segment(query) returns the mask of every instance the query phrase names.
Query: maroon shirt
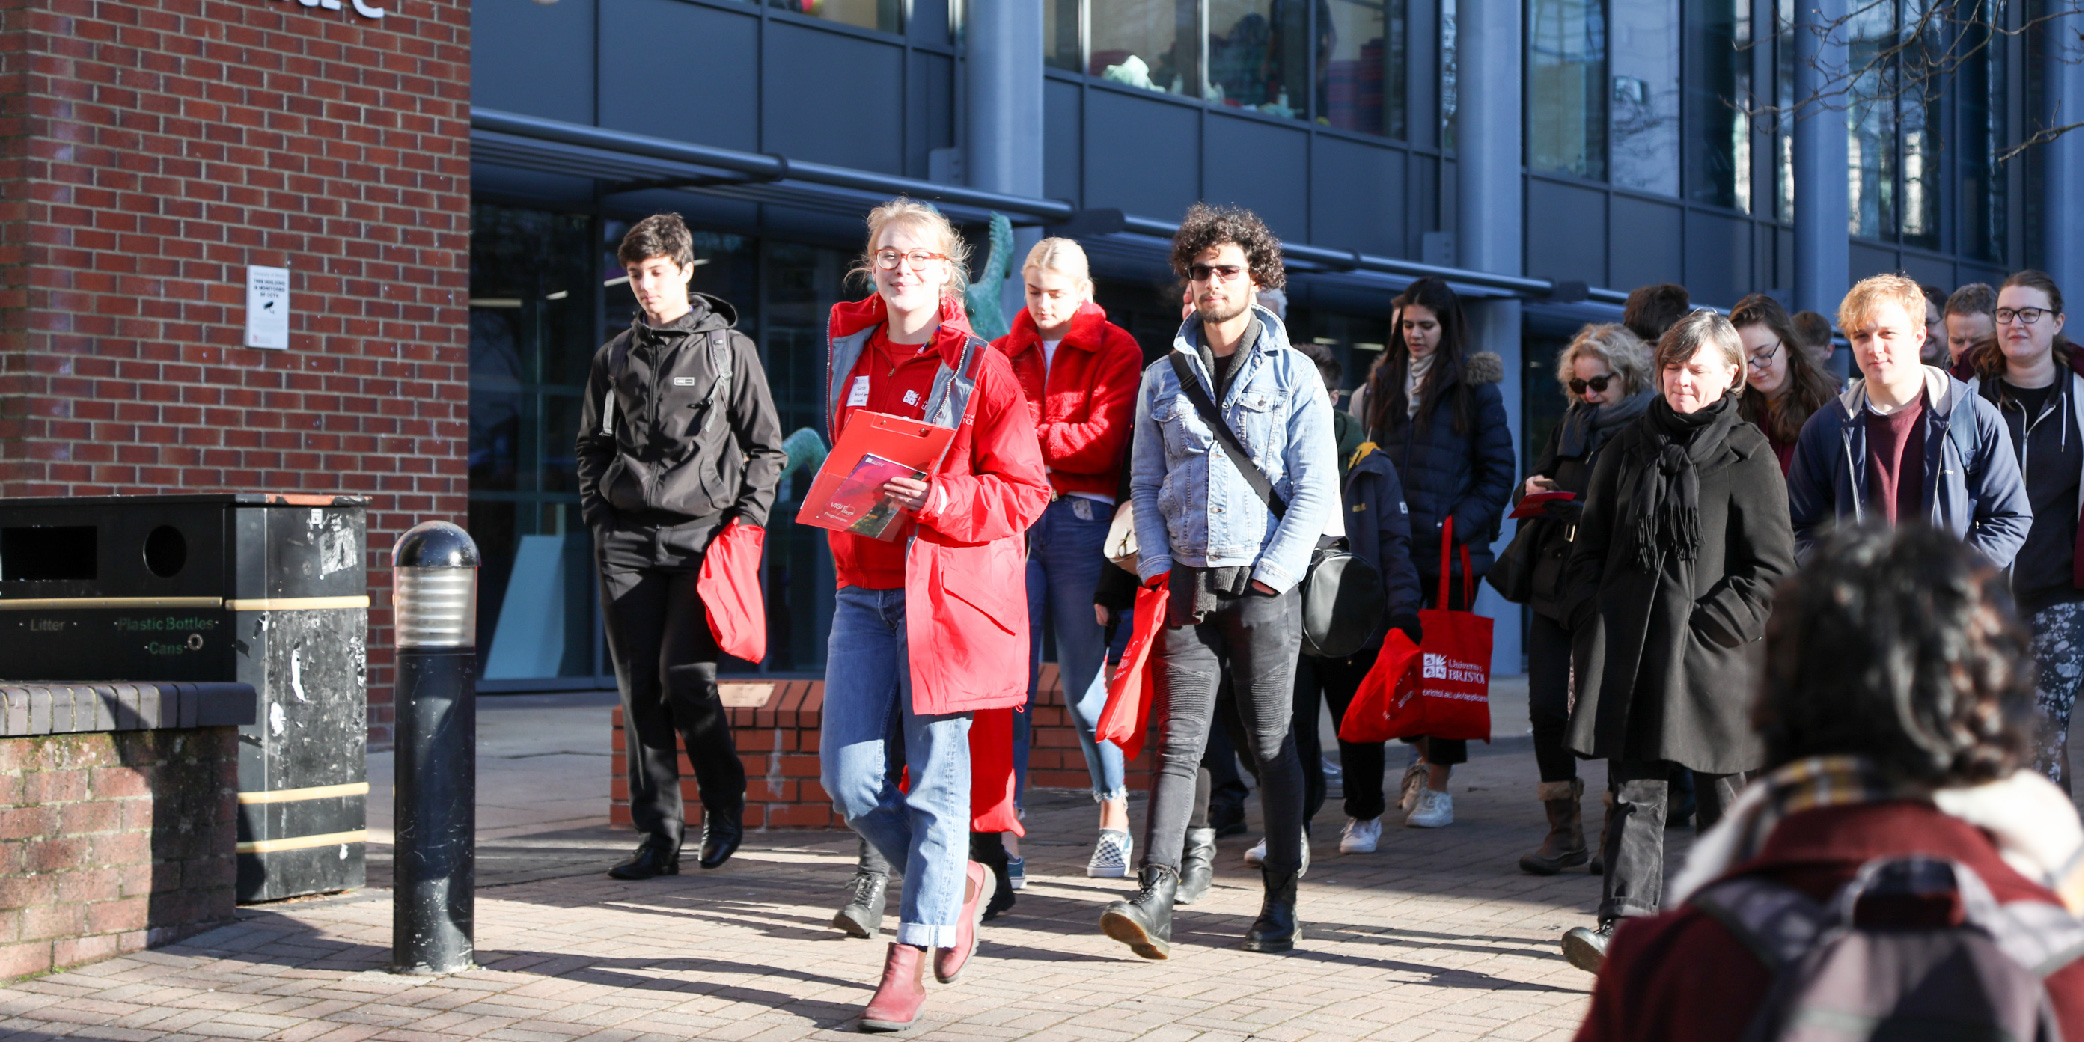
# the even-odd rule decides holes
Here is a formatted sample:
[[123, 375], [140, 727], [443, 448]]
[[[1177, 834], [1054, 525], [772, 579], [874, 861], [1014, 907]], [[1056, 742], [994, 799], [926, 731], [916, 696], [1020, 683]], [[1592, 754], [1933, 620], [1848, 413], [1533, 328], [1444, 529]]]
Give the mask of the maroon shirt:
[[[1626, 919], [1620, 924], [1594, 986], [1590, 1009], [1576, 1036], [1577, 1042], [1740, 1042], [1773, 980], [1764, 963], [1718, 922], [1691, 906], [1680, 906], [1656, 916]], [[1976, 872], [2001, 904], [2026, 899], [2056, 904], [2056, 895], [2013, 871], [1983, 832], [1926, 804], [1899, 801], [1812, 809], [1788, 815], [1768, 837], [1758, 857], [1736, 869], [1736, 873], [1764, 876], [1825, 901], [1872, 857], [1923, 854], [1960, 860]], [[2055, 1017], [2066, 1039], [2084, 1037], [2084, 959], [2067, 964], [2045, 980]]]
[[1894, 525], [1901, 518], [1915, 519], [1921, 515], [1924, 460], [1924, 442], [1921, 422], [1925, 404], [1922, 394], [1896, 413], [1884, 416], [1869, 409], [1866, 414], [1867, 456], [1869, 471], [1868, 504]]

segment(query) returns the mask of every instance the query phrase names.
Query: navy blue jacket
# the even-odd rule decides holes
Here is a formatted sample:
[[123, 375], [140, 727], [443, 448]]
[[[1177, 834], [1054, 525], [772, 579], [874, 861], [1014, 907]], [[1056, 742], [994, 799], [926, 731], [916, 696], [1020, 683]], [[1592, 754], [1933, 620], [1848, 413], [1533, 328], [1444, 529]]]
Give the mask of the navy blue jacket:
[[[1499, 385], [1505, 371], [1498, 355], [1484, 351], [1468, 357], [1463, 376], [1469, 383], [1474, 407], [1468, 431], [1455, 432], [1451, 400], [1444, 395], [1430, 422], [1418, 429], [1402, 414], [1394, 415], [1389, 430], [1374, 432], [1377, 443], [1400, 475], [1410, 513], [1413, 559], [1417, 571], [1428, 586], [1437, 580], [1442, 523], [1446, 517], [1453, 516], [1455, 542], [1469, 547], [1473, 569], [1479, 578], [1493, 562], [1490, 546], [1497, 536], [1515, 484], [1516, 468], [1512, 438]], [[1459, 554], [1453, 556], [1451, 571], [1460, 574]]]
[[[1931, 524], [1968, 542], [1998, 568], [2009, 567], [2032, 526], [2031, 505], [2007, 428], [1997, 408], [1943, 370], [1925, 366], [1925, 405], [1922, 419], [1925, 469], [1922, 500]], [[1790, 511], [1798, 557], [1804, 557], [1837, 518], [1863, 521], [1869, 498], [1865, 415], [1868, 403], [1863, 381], [1855, 380], [1841, 396], [1813, 414], [1800, 432], [1788, 478]]]
[[1373, 450], [1351, 465], [1343, 492], [1344, 520], [1349, 552], [1375, 566], [1383, 579], [1387, 599], [1383, 622], [1364, 646], [1379, 649], [1391, 626], [1415, 618], [1422, 600], [1419, 578], [1411, 559], [1409, 515], [1405, 495], [1396, 470], [1385, 454]]

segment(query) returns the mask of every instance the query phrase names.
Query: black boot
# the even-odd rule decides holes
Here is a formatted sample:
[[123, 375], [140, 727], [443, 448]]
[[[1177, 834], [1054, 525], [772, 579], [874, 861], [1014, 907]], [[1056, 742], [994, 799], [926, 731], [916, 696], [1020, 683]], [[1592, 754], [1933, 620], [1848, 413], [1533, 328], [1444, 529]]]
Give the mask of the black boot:
[[1270, 867], [1262, 866], [1264, 893], [1261, 913], [1248, 932], [1243, 946], [1245, 950], [1259, 952], [1283, 952], [1291, 950], [1300, 936], [1300, 929], [1295, 910], [1299, 872], [1278, 873]]
[[848, 901], [834, 916], [831, 924], [850, 936], [860, 938], [874, 938], [879, 932], [886, 912], [888, 874], [858, 867], [855, 875], [848, 885]]
[[1596, 929], [1577, 927], [1566, 932], [1561, 941], [1561, 946], [1568, 961], [1577, 968], [1595, 974], [1599, 972], [1612, 938], [1616, 920], [1601, 918]]
[[1204, 896], [1212, 882], [1213, 862], [1216, 852], [1216, 830], [1212, 828], [1189, 828], [1185, 834], [1185, 843], [1175, 904], [1190, 905]]
[[1004, 845], [1002, 832], [971, 832], [970, 858], [986, 867], [994, 875], [995, 887], [982, 913], [982, 921], [991, 921], [1014, 906], [1015, 898], [1009, 872], [1009, 857]]
[[742, 798], [730, 806], [722, 808], [704, 808], [704, 825], [699, 865], [704, 869], [714, 869], [728, 861], [738, 848], [743, 837], [742, 818], [744, 805]]
[[629, 858], [611, 868], [608, 873], [612, 878], [624, 880], [642, 880], [661, 875], [677, 875], [679, 870], [679, 845], [659, 837], [650, 837], [639, 845]]
[[1108, 905], [1099, 922], [1107, 936], [1130, 946], [1138, 955], [1147, 959], [1162, 960], [1168, 958], [1173, 908], [1179, 884], [1179, 876], [1174, 870], [1160, 865], [1146, 865], [1139, 872], [1140, 889], [1135, 897]]

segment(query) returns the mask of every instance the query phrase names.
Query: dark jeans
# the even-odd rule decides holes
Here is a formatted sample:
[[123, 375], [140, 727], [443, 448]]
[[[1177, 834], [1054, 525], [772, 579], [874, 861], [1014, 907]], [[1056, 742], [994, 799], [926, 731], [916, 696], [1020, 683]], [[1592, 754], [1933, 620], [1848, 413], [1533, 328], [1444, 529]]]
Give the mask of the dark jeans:
[[[1671, 775], [1676, 765], [1661, 761], [1617, 760], [1609, 764], [1610, 783], [1614, 791], [1613, 818], [1602, 853], [1604, 862], [1603, 895], [1598, 914], [1603, 919], [1653, 915], [1660, 911], [1664, 872], [1664, 834]], [[1715, 825], [1746, 782], [1746, 774], [1714, 775], [1694, 772], [1697, 788], [1697, 816], [1702, 833]]]
[[1576, 756], [1566, 747], [1570, 712], [1570, 683], [1572, 664], [1572, 638], [1569, 630], [1560, 623], [1538, 612], [1532, 612], [1528, 636], [1529, 713], [1535, 756], [1540, 779], [1544, 782], [1567, 782], [1577, 777]]
[[729, 809], [742, 805], [747, 783], [727, 714], [719, 699], [716, 678], [718, 653], [696, 586], [697, 571], [676, 568], [602, 572], [604, 626], [623, 704], [628, 753], [627, 777], [632, 818], [637, 831], [652, 840], [677, 845], [684, 822], [675, 737], [682, 739], [696, 778], [704, 808]]
[[1240, 732], [1234, 700], [1230, 692], [1230, 682], [1226, 677], [1217, 696], [1217, 723], [1210, 731], [1200, 765], [1200, 773], [1206, 777], [1197, 791], [1197, 808], [1191, 827], [1221, 827], [1244, 823], [1246, 801], [1251, 791], [1240, 770], [1238, 750], [1240, 744], [1235, 736]]
[[[1304, 822], [1311, 822], [1326, 801], [1327, 789], [1323, 774], [1319, 725], [1319, 698], [1328, 703], [1334, 723], [1343, 719], [1358, 688], [1378, 655], [1380, 648], [1367, 648], [1346, 659], [1328, 659], [1301, 655], [1297, 675], [1293, 728], [1305, 776]], [[1385, 742], [1353, 744], [1342, 739], [1338, 741], [1344, 792], [1344, 812], [1348, 817], [1364, 821], [1378, 818], [1388, 809], [1383, 787], [1386, 765]]]
[[1159, 717], [1159, 768], [1146, 825], [1143, 864], [1179, 869], [1186, 828], [1194, 814], [1197, 774], [1215, 715], [1217, 690], [1225, 673], [1232, 679], [1238, 717], [1247, 738], [1243, 751], [1259, 776], [1268, 837], [1267, 867], [1277, 872], [1293, 872], [1301, 866], [1302, 770], [1291, 732], [1294, 672], [1300, 641], [1300, 596], [1293, 590], [1274, 596], [1255, 593], [1224, 599], [1198, 624], [1166, 628], [1158, 644], [1156, 707]]

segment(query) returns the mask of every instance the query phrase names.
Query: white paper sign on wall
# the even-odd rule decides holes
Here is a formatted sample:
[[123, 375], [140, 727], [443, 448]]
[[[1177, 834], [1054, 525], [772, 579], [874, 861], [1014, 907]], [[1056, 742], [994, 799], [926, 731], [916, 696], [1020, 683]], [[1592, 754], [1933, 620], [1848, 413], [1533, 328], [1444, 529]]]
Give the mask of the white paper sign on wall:
[[289, 268], [283, 267], [247, 266], [245, 346], [256, 348], [285, 349], [289, 348]]

